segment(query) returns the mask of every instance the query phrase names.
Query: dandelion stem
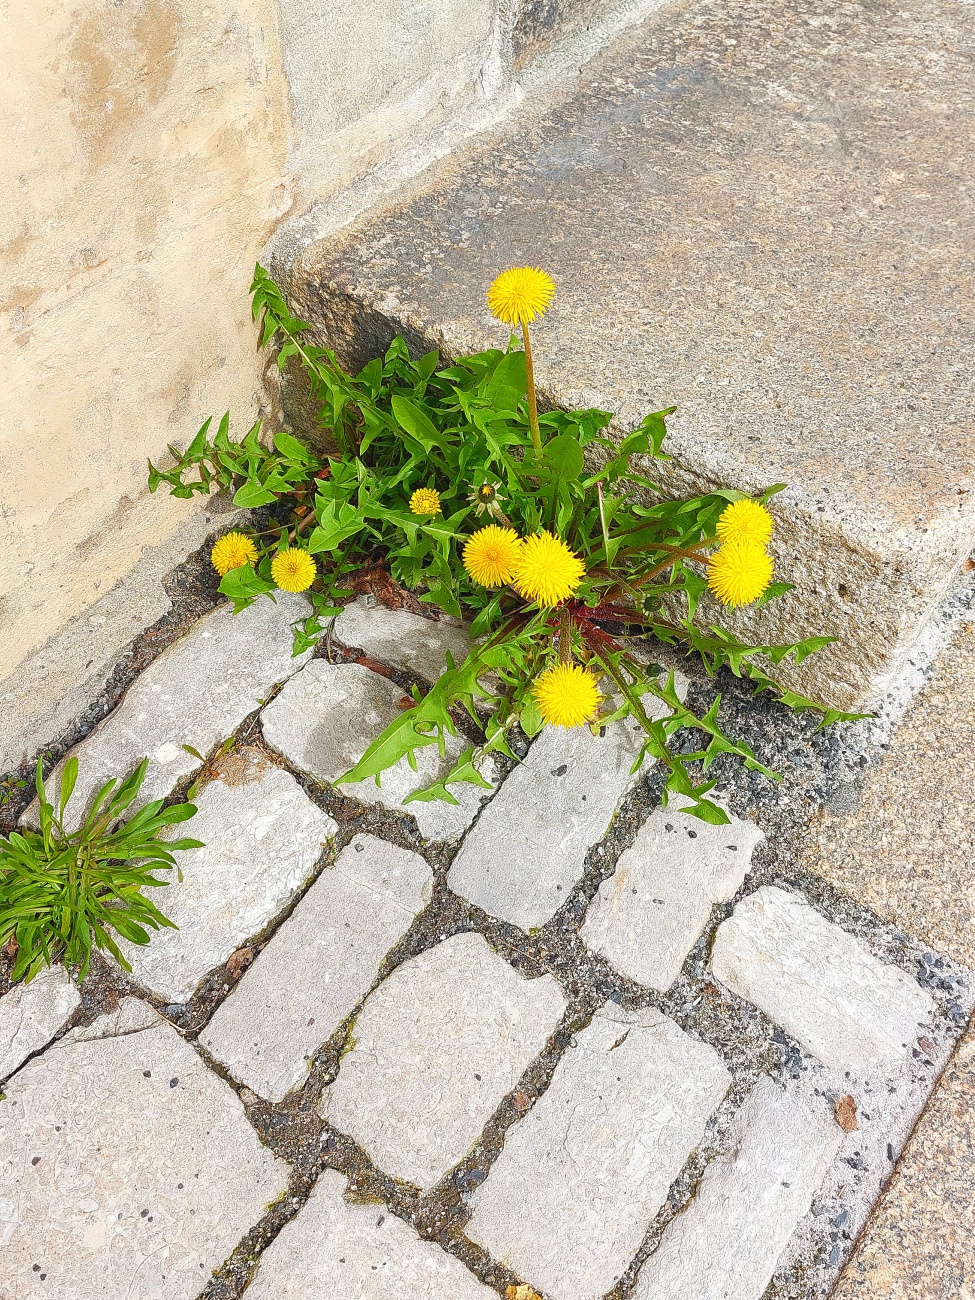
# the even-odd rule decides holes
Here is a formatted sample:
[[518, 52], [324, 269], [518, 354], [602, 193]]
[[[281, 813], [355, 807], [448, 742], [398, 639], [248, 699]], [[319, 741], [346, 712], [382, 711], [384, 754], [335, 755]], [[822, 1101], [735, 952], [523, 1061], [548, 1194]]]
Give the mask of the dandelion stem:
[[570, 615], [568, 607], [564, 605], [560, 611], [558, 633], [558, 650], [560, 663], [567, 666], [571, 661]]
[[526, 322], [522, 321], [522, 328], [526, 368], [527, 394], [529, 417], [529, 422], [533, 447], [536, 455], [540, 455], [542, 451], [542, 445], [538, 420], [537, 404], [534, 375], [533, 361], [528, 327]]

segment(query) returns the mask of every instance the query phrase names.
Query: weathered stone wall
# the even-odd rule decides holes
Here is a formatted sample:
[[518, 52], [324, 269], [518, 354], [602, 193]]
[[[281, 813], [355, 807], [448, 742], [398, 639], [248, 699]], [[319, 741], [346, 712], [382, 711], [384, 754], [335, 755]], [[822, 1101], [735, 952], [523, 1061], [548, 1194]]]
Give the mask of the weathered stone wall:
[[270, 0], [82, 0], [74, 4], [0, 5], [4, 74], [0, 85], [5, 144], [0, 160], [0, 341], [5, 396], [0, 448], [0, 676], [132, 570], [142, 551], [168, 537], [193, 510], [163, 494], [148, 497], [145, 459], [164, 455], [167, 442], [183, 440], [207, 413], [233, 406], [245, 417], [259, 400], [260, 380], [246, 293], [257, 252], [292, 199], [287, 173], [290, 123]]

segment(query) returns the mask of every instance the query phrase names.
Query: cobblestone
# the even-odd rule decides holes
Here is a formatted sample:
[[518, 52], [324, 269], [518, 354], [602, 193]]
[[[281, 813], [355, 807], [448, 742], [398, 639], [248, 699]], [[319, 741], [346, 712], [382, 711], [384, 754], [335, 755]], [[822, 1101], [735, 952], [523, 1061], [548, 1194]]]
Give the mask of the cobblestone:
[[722, 984], [757, 1006], [789, 1032], [825, 1064], [861, 1077], [892, 1074], [907, 1058], [921, 1027], [930, 1025], [935, 1013], [932, 998], [904, 973], [874, 957], [861, 942], [825, 918], [800, 897], [777, 887], [763, 887], [739, 903], [732, 916], [719, 927], [713, 948], [712, 970]]
[[465, 629], [448, 623], [425, 618], [407, 611], [386, 609], [368, 595], [349, 604], [337, 619], [333, 631], [334, 638], [345, 646], [359, 648], [368, 655], [389, 666], [417, 674], [431, 681], [435, 680], [446, 666], [446, 656], [448, 651], [457, 665], [465, 659], [471, 647], [471, 640]]
[[0, 999], [0, 1079], [7, 1077], [31, 1054], [46, 1045], [80, 1004], [81, 998], [75, 985], [62, 965], [44, 969], [30, 982], [16, 985]]
[[[316, 659], [291, 681], [263, 713], [262, 725], [266, 741], [300, 770], [319, 781], [333, 783], [360, 759], [370, 743], [399, 715], [404, 691], [391, 681], [358, 664], [333, 665]], [[448, 737], [443, 759], [435, 745], [418, 750], [416, 771], [405, 758], [383, 774], [379, 787], [372, 778], [338, 787], [342, 795], [413, 815], [424, 838], [449, 840], [458, 837], [474, 819], [489, 792], [466, 783], [456, 789], [457, 805], [438, 801], [405, 803], [406, 796], [441, 776], [468, 743], [460, 737]], [[493, 759], [483, 766], [486, 779], [495, 780]]]
[[433, 874], [424, 860], [416, 854], [367, 835], [357, 836], [342, 852], [334, 865], [325, 870], [244, 976], [234, 993], [221, 1005], [200, 1041], [236, 1078], [261, 1096], [277, 1101], [305, 1078], [310, 1056], [352, 1010], [373, 983], [382, 959], [431, 897]]
[[544, 730], [465, 839], [447, 880], [451, 888], [492, 916], [506, 920], [528, 931], [541, 926], [555, 913], [582, 872], [585, 855], [605, 834], [617, 805], [637, 779], [630, 770], [640, 748], [642, 733], [631, 720], [610, 725], [602, 737], [594, 738], [586, 728]]
[[156, 933], [148, 946], [122, 945], [137, 980], [172, 1002], [186, 1001], [206, 972], [224, 961], [247, 939], [263, 930], [313, 871], [325, 843], [338, 832], [335, 822], [315, 806], [290, 774], [270, 766], [253, 779], [232, 787], [217, 779], [205, 787], [196, 801], [198, 812], [189, 827], [178, 830], [204, 842], [204, 848], [184, 852], [180, 857], [181, 881], [173, 874], [168, 887], [159, 891], [158, 906], [180, 928]]
[[3, 1249], [0, 1295], [4, 1300], [28, 1300], [33, 1296], [75, 1300], [194, 1300], [214, 1268], [287, 1185], [287, 1168], [260, 1144], [232, 1090], [204, 1066], [197, 1053], [161, 1020], [154, 1027], [116, 1037], [60, 1044], [29, 1063], [10, 1082], [0, 1106], [0, 1245]]
[[345, 1297], [349, 1300], [494, 1300], [497, 1293], [478, 1282], [461, 1263], [430, 1242], [421, 1240], [406, 1223], [377, 1204], [351, 1204], [343, 1198], [344, 1177], [328, 1169], [319, 1179], [308, 1202], [264, 1253], [246, 1296], [248, 1300], [322, 1300], [326, 1297]]
[[525, 1118], [508, 1132], [503, 1149], [486, 1183], [473, 1193], [473, 1214], [466, 1234], [554, 1300], [596, 1300], [620, 1277], [643, 1238], [648, 1223], [663, 1201], [671, 1183], [704, 1133], [705, 1124], [732, 1081], [726, 1068], [713, 1049], [688, 1037], [669, 1019], [651, 1009], [630, 1015], [616, 1010], [601, 1010], [562, 1060], [549, 1087]]
[[515, 1084], [557, 1026], [567, 1001], [551, 975], [528, 981], [492, 950], [480, 935], [468, 933], [453, 936], [401, 966], [370, 996], [355, 1023], [353, 1049], [343, 1058], [339, 1077], [324, 1093], [321, 1113], [332, 1125], [354, 1136], [380, 1168], [393, 1176], [425, 1188], [434, 1184], [467, 1153], [496, 1107]]
[[654, 811], [641, 828], [632, 847], [621, 855], [614, 874], [603, 882], [588, 911], [581, 933], [584, 942], [629, 978], [660, 991], [667, 991], [676, 979], [686, 957], [708, 919], [715, 903], [730, 900], [741, 886], [750, 867], [752, 852], [763, 835], [754, 823], [733, 818], [730, 825], [712, 826], [686, 814], [673, 803], [665, 810]]
[[[278, 593], [278, 604], [263, 599], [235, 616], [227, 605], [202, 618], [188, 634], [160, 655], [129, 688], [118, 707], [71, 752], [79, 758], [78, 780], [67, 810], [66, 825], [76, 826], [96, 790], [111, 777], [126, 777], [146, 755], [150, 759], [140, 795], [133, 808], [169, 794], [179, 780], [198, 769], [200, 761], [183, 748], [188, 744], [204, 755], [230, 734], [266, 698], [275, 684], [286, 680], [307, 661], [308, 653], [293, 659], [291, 623], [307, 615], [307, 602], [301, 597]], [[36, 802], [24, 816], [30, 824], [36, 822]], [[63, 760], [54, 773], [59, 778]]]
[[[182, 856], [182, 876], [155, 897], [180, 926], [130, 950], [137, 980], [172, 1004], [157, 1012], [99, 958], [78, 994], [60, 971], [0, 998], [0, 1054], [13, 1072], [0, 1112], [0, 1300], [90, 1300], [93, 1286], [110, 1300], [261, 1300], [353, 1295], [365, 1300], [487, 1299], [517, 1279], [558, 1300], [598, 1300], [609, 1292], [648, 1300], [758, 1300], [769, 1281], [776, 1300], [823, 1300], [972, 1004], [971, 975], [763, 852], [751, 888], [713, 943], [713, 982], [694, 943], [743, 884], [761, 831], [749, 820], [714, 829], [631, 788], [639, 735], [623, 724], [594, 739], [587, 731], [543, 733], [494, 796], [469, 788], [460, 809], [401, 800], [441, 769], [433, 748], [383, 782], [339, 789], [334, 822], [303, 789], [297, 774], [333, 782], [399, 710], [403, 688], [363, 665], [311, 660], [264, 709], [265, 745], [248, 733], [209, 767], [189, 832], [208, 847]], [[412, 673], [435, 672], [457, 629], [359, 603], [339, 630], [369, 658]], [[259, 703], [255, 679], [281, 680], [295, 671], [281, 607], [248, 647], [247, 699], [217, 694], [208, 737]], [[628, 843], [582, 921], [567, 901], [610, 825], [586, 883]], [[426, 838], [450, 841], [470, 828], [452, 866], [448, 843], [412, 851], [413, 830], [378, 812], [364, 817], [355, 800], [411, 813]], [[201, 684], [222, 654], [200, 630], [220, 626], [204, 619], [181, 644], [212, 661], [186, 678], [203, 718]], [[126, 699], [146, 699], [142, 735], [159, 735], [146, 673]], [[368, 825], [333, 862], [324, 844], [340, 832]], [[841, 1097], [859, 1126], [844, 1135], [832, 1118]], [[279, 1199], [290, 1172], [255, 1136], [294, 1166], [293, 1199]], [[167, 737], [177, 736], [173, 698], [160, 706]], [[628, 981], [656, 990], [657, 1010]], [[822, 1059], [807, 1060], [787, 1035]]]
[[633, 1300], [713, 1300], [716, 1279], [720, 1279], [721, 1300], [759, 1300], [771, 1280], [777, 1261], [840, 1148], [843, 1135], [825, 1098], [788, 1092], [768, 1079], [760, 1080], [737, 1113], [726, 1153], [711, 1160], [694, 1200], [670, 1225], [657, 1249], [641, 1268]]

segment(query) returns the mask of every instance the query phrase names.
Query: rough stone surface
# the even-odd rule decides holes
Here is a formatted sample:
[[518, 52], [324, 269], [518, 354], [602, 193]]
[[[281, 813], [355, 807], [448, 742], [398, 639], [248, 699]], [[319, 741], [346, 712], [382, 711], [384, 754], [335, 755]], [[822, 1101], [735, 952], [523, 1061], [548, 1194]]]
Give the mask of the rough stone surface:
[[289, 97], [294, 113], [295, 152], [289, 164], [302, 174], [304, 193], [321, 198], [342, 190], [371, 166], [385, 162], [395, 149], [408, 149], [414, 128], [444, 125], [486, 91], [480, 82], [491, 56], [497, 0], [364, 0], [337, 0], [326, 9], [296, 0], [281, 0], [274, 20], [281, 34]]
[[3, 1248], [0, 1293], [3, 1300], [58, 1296], [58, 1300], [116, 1300], [195, 1300], [213, 1268], [224, 1260], [242, 1235], [287, 1187], [287, 1167], [261, 1146], [233, 1090], [204, 1066], [196, 1052], [168, 1024], [116, 1037], [56, 1046], [24, 1067], [9, 1084], [0, 1106], [0, 1244]]
[[624, 1271], [678, 1172], [702, 1137], [707, 1120], [726, 1092], [732, 1077], [712, 1048], [688, 1038], [673, 1022], [651, 1008], [633, 1015], [607, 1010], [600, 1011], [559, 1064], [553, 1082], [531, 1110], [506, 1136], [504, 1147], [487, 1180], [473, 1193], [473, 1213], [466, 1234], [554, 1300], [598, 1300]]
[[123, 945], [137, 980], [174, 1003], [188, 999], [205, 973], [229, 957], [245, 940], [263, 930], [311, 873], [326, 842], [338, 832], [335, 822], [314, 805], [290, 774], [270, 766], [254, 780], [231, 786], [218, 779], [208, 784], [195, 801], [198, 811], [192, 822], [176, 829], [202, 841], [205, 847], [180, 854], [181, 882], [173, 872], [169, 885], [155, 896], [158, 906], [180, 928], [156, 932], [148, 946]]
[[354, 1137], [383, 1171], [424, 1188], [436, 1183], [468, 1150], [503, 1097], [510, 1091], [556, 1027], [567, 1003], [562, 991], [551, 975], [530, 981], [523, 978], [475, 933], [457, 934], [399, 967], [369, 998], [354, 1027], [354, 1048], [343, 1058], [338, 1078], [324, 1093], [321, 1109], [327, 1121]]
[[515, 68], [522, 68], [534, 58], [565, 38], [590, 25], [594, 19], [621, 7], [618, 0], [522, 0], [517, 4], [512, 36]]
[[[372, 741], [399, 715], [404, 692], [398, 685], [358, 664], [335, 665], [315, 659], [283, 689], [261, 716], [265, 739], [300, 770], [320, 781], [333, 782], [356, 764]], [[410, 767], [407, 757], [383, 774], [380, 787], [373, 778], [337, 787], [346, 796], [413, 815], [424, 838], [447, 840], [461, 835], [491, 792], [466, 783], [456, 789], [457, 805], [439, 801], [403, 803], [409, 794], [441, 776], [469, 743], [459, 736], [447, 738], [445, 758], [440, 757], [436, 744], [417, 751], [417, 770]], [[496, 774], [492, 759], [484, 764], [485, 779], [491, 780]]]
[[763, 887], [743, 900], [719, 928], [713, 945], [712, 966], [715, 977], [737, 994], [758, 1006], [828, 1066], [851, 1071], [856, 1077], [891, 1075], [907, 1059], [920, 1027], [930, 1023], [935, 1011], [930, 995], [899, 970], [876, 959], [861, 942], [825, 918], [797, 895], [775, 887]]
[[975, 539], [966, 371], [957, 359], [974, 349], [969, 247], [974, 199], [956, 180], [965, 173], [975, 110], [967, 53], [972, 37], [972, 11], [928, 0], [839, 10], [830, 0], [753, 0], [730, 9], [722, 0], [663, 9], [586, 66], [571, 94], [449, 162], [402, 207], [367, 217], [305, 255], [299, 310], [345, 352], [361, 360], [400, 327], [421, 347], [437, 342], [453, 355], [504, 342], [507, 333], [485, 311], [484, 290], [502, 267], [543, 261], [559, 286], [556, 301], [539, 327], [536, 365], [540, 386], [553, 403], [614, 409], [624, 430], [663, 405], [677, 404], [668, 448], [675, 460], [656, 464], [652, 475], [678, 488], [717, 483], [755, 490], [778, 481], [790, 485], [776, 500], [778, 570], [797, 591], [727, 623], [764, 642], [828, 632], [840, 640], [782, 677], [846, 707], [880, 694]]
[[730, 825], [711, 826], [679, 810], [679, 801], [673, 799], [668, 809], [655, 811], [641, 828], [632, 847], [621, 855], [614, 874], [603, 882], [589, 909], [580, 933], [584, 941], [630, 979], [665, 992], [676, 979], [686, 957], [706, 923], [714, 904], [732, 899], [746, 877], [754, 848], [763, 835], [754, 823], [733, 818]]
[[80, 994], [62, 965], [43, 970], [29, 983], [18, 983], [0, 999], [0, 1080], [9, 1075], [30, 1055], [48, 1042], [80, 1004]]
[[837, 1153], [843, 1136], [826, 1099], [788, 1092], [768, 1079], [759, 1081], [737, 1114], [726, 1153], [711, 1160], [692, 1203], [670, 1224], [658, 1248], [641, 1268], [633, 1300], [714, 1300], [716, 1279], [720, 1279], [720, 1300], [759, 1300], [771, 1279], [777, 1261], [800, 1218], [808, 1211], [815, 1193]]
[[620, 800], [637, 778], [629, 772], [641, 746], [642, 730], [630, 718], [607, 728], [604, 736], [596, 738], [585, 727], [569, 731], [547, 727], [534, 742], [526, 759], [512, 772], [465, 840], [448, 876], [450, 888], [489, 913], [528, 930], [542, 925], [556, 912], [581, 874], [586, 851], [603, 837]]
[[[265, 699], [275, 684], [287, 680], [306, 660], [310, 652], [292, 659], [291, 624], [307, 613], [307, 602], [301, 597], [278, 593], [278, 603], [262, 600], [235, 616], [227, 604], [206, 616], [156, 660], [133, 683], [116, 709], [65, 757], [78, 756], [79, 778], [68, 806], [67, 823], [76, 825], [97, 789], [111, 777], [126, 777], [147, 754], [150, 760], [140, 795], [133, 808], [169, 794], [179, 779], [197, 770], [200, 762], [182, 747], [188, 743], [204, 756]], [[24, 819], [34, 822], [36, 805], [31, 806]], [[64, 761], [54, 771], [59, 779]]]
[[842, 814], [823, 809], [803, 853], [803, 865], [848, 893], [905, 932], [970, 967], [975, 967], [975, 803], [971, 793], [975, 785], [975, 621], [969, 616], [958, 629], [954, 643], [937, 658], [933, 678], [906, 715], [881, 765], [868, 771], [861, 797], [852, 811]]
[[343, 1198], [345, 1179], [338, 1171], [326, 1170], [320, 1177], [307, 1203], [262, 1255], [254, 1279], [246, 1292], [247, 1300], [321, 1300], [328, 1295], [358, 1300], [493, 1300], [497, 1293], [483, 1285], [456, 1259], [431, 1242], [421, 1240], [405, 1222], [376, 1204], [351, 1204]]
[[970, 1028], [944, 1073], [937, 1090], [909, 1140], [888, 1187], [835, 1291], [831, 1300], [967, 1300], [975, 1294], [975, 1210], [973, 1155], [975, 1148], [975, 1033]]
[[325, 870], [215, 1015], [200, 1041], [235, 1077], [263, 1097], [277, 1101], [306, 1077], [309, 1057], [351, 1011], [375, 980], [380, 962], [431, 897], [433, 877], [430, 867], [419, 855], [368, 835], [359, 835], [343, 850], [334, 865]]
[[333, 631], [334, 638], [345, 646], [359, 648], [368, 655], [392, 667], [415, 673], [431, 681], [435, 680], [446, 666], [446, 651], [450, 653], [456, 665], [461, 663], [471, 649], [471, 640], [464, 628], [422, 617], [405, 610], [390, 610], [381, 605], [372, 597], [366, 596], [347, 605], [336, 621]]

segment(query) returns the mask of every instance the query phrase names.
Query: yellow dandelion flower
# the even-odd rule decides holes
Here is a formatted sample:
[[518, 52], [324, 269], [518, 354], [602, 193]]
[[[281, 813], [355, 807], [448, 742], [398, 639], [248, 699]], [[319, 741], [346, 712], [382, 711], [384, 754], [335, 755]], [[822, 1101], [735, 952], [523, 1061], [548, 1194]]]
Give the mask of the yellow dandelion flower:
[[230, 532], [217, 540], [211, 551], [211, 562], [214, 568], [221, 577], [232, 570], [257, 560], [258, 553], [254, 542], [244, 534], [237, 532]]
[[280, 589], [293, 592], [301, 592], [310, 587], [316, 576], [315, 562], [308, 552], [298, 547], [290, 547], [276, 554], [271, 563], [271, 572], [273, 580]]
[[762, 545], [747, 541], [730, 541], [723, 544], [708, 560], [708, 586], [714, 596], [723, 603], [734, 607], [747, 605], [758, 599], [766, 590], [771, 582], [773, 571], [773, 560]]
[[544, 270], [531, 267], [515, 267], [507, 270], [498, 275], [487, 291], [488, 308], [498, 320], [512, 326], [532, 321], [543, 314], [550, 304], [555, 292], [554, 282]]
[[593, 674], [577, 664], [560, 664], [543, 672], [536, 681], [533, 690], [533, 696], [540, 712], [547, 724], [563, 727], [575, 727], [592, 718], [599, 701], [597, 682]]
[[473, 581], [484, 587], [496, 587], [504, 585], [511, 580], [522, 543], [515, 530], [495, 525], [489, 525], [475, 532], [465, 544], [463, 555], [464, 566]]
[[772, 536], [774, 525], [772, 515], [764, 505], [757, 501], [747, 498], [730, 503], [722, 512], [716, 526], [716, 531], [722, 542], [749, 542], [765, 545]]
[[434, 515], [440, 511], [440, 496], [436, 490], [427, 488], [419, 488], [410, 496], [409, 507], [412, 513], [416, 515]]
[[585, 563], [560, 539], [546, 530], [525, 539], [518, 556], [513, 581], [515, 588], [525, 599], [536, 601], [540, 606], [547, 607], [558, 605], [577, 590], [585, 573]]

